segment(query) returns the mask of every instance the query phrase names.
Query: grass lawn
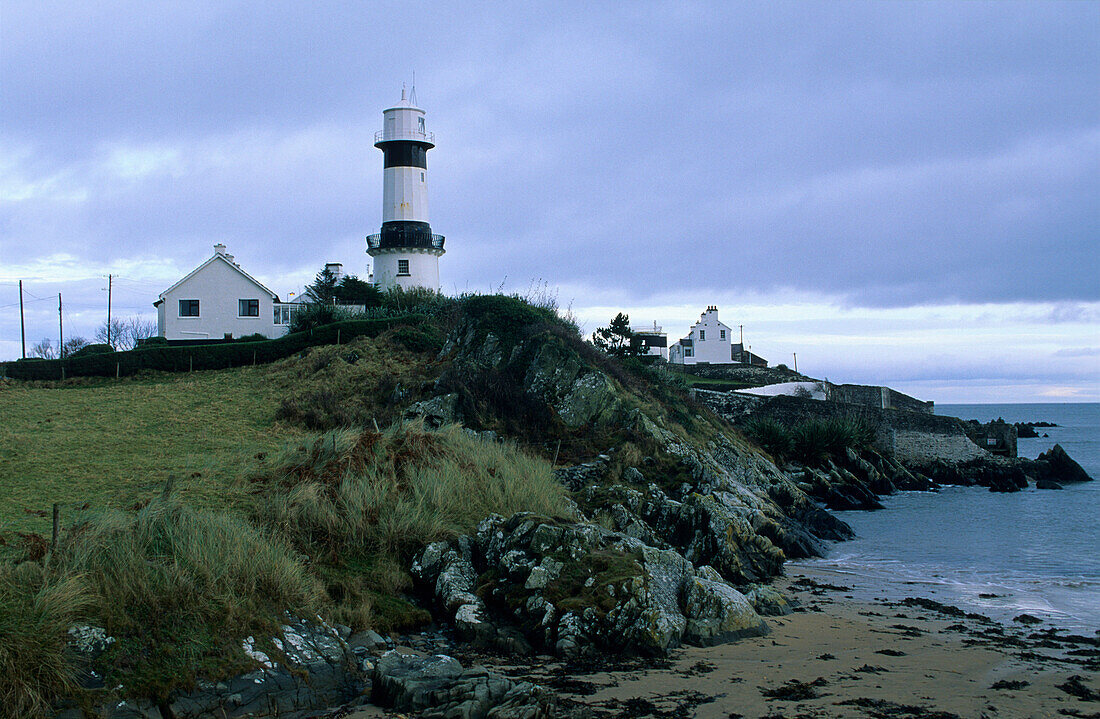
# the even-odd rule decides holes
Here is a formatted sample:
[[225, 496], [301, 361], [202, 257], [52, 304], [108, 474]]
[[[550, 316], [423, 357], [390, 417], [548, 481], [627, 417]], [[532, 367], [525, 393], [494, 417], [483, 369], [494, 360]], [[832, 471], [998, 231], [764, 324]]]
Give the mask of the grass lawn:
[[129, 507], [152, 496], [172, 474], [180, 497], [197, 506], [213, 507], [230, 505], [243, 489], [233, 481], [254, 464], [257, 453], [269, 453], [303, 432], [274, 422], [274, 413], [285, 392], [284, 382], [263, 367], [182, 374], [163, 374], [127, 380], [76, 380], [31, 386], [13, 382], [0, 387], [0, 538], [10, 540], [11, 530], [49, 535], [51, 519], [32, 512], [49, 512], [53, 502], [61, 504], [64, 524], [79, 517], [85, 502], [93, 509], [106, 506]]
[[726, 391], [742, 389], [754, 386], [753, 383], [702, 377], [686, 374], [681, 375], [687, 381], [690, 386], [719, 391]]

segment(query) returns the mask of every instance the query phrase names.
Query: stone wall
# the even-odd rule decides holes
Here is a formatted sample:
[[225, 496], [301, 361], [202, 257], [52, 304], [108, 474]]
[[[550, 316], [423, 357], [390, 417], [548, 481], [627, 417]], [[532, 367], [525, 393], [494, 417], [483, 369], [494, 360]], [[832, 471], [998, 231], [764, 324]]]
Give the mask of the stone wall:
[[741, 364], [710, 364], [680, 365], [670, 364], [668, 368], [703, 378], [725, 380], [732, 382], [750, 383], [754, 386], [760, 386], [785, 382], [813, 380], [792, 370], [786, 369], [763, 367], [752, 367]]
[[830, 399], [838, 402], [882, 409], [897, 409], [913, 412], [934, 413], [934, 403], [930, 401], [923, 401], [884, 386], [870, 386], [854, 384], [843, 384], [841, 385], [829, 385]]
[[696, 389], [695, 398], [729, 421], [740, 424], [757, 417], [770, 418], [788, 426], [796, 425], [810, 419], [859, 418], [875, 430], [874, 448], [908, 464], [923, 465], [939, 460], [954, 462], [990, 456], [968, 438], [965, 423], [956, 418], [925, 413], [815, 400], [790, 396], [754, 397]]

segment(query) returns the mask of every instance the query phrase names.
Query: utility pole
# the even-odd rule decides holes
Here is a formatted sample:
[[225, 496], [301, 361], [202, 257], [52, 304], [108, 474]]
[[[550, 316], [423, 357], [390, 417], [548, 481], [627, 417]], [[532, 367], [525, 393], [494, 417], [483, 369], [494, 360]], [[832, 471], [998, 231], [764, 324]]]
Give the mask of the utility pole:
[[794, 370], [797, 374], [797, 353], [792, 353], [793, 355]]
[[108, 299], [107, 327], [106, 342], [111, 347], [111, 307], [112, 285], [112, 274], [109, 274]]
[[22, 350], [22, 358], [26, 360], [25, 337], [25, 327], [24, 318], [22, 280], [19, 280], [19, 293], [20, 315], [21, 340]]
[[59, 343], [58, 354], [59, 358], [63, 358], [63, 349], [64, 345], [63, 340], [63, 327], [62, 304], [62, 296], [60, 292], [58, 297], [59, 301], [58, 307], [59, 317]]

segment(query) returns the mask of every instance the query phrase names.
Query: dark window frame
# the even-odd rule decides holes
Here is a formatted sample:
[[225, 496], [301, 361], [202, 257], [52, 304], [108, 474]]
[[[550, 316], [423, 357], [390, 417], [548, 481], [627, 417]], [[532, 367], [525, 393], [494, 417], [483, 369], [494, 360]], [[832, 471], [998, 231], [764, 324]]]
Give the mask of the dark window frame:
[[411, 276], [409, 264], [409, 259], [398, 259], [397, 262], [397, 276]]
[[259, 299], [238, 299], [238, 317], [259, 317]]
[[200, 317], [200, 300], [196, 299], [180, 299], [178, 307], [179, 317]]

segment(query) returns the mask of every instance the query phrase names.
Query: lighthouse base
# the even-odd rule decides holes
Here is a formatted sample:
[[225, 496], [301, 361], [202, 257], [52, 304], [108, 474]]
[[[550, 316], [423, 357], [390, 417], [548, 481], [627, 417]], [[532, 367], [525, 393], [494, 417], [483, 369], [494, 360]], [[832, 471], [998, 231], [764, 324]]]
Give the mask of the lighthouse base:
[[368, 254], [374, 259], [372, 281], [379, 289], [386, 290], [398, 286], [403, 289], [422, 288], [439, 291], [439, 257], [444, 254], [444, 249], [412, 248], [378, 248], [369, 250]]

